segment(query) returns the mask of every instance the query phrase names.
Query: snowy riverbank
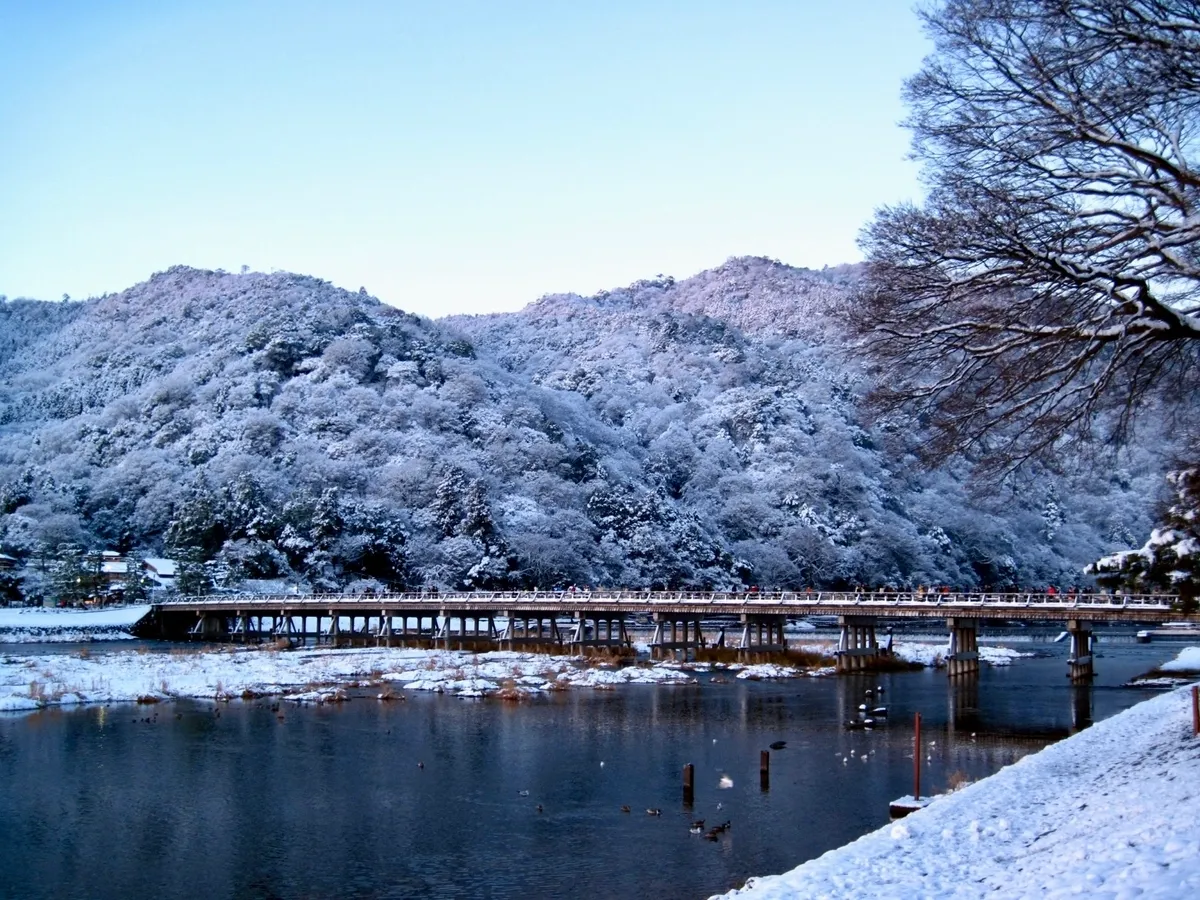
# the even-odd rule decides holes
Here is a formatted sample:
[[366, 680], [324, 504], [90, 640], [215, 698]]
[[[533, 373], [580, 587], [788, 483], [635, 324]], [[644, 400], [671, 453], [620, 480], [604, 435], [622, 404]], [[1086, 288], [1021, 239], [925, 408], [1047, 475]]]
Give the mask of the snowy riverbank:
[[90, 610], [63, 609], [42, 607], [0, 608], [0, 644], [19, 643], [81, 642], [96, 640], [133, 640], [128, 630], [151, 610], [147, 604]]
[[[226, 699], [243, 696], [273, 695], [296, 700], [327, 700], [341, 697], [346, 688], [370, 689], [389, 696], [405, 690], [423, 690], [469, 697], [497, 694], [507, 698], [574, 687], [604, 689], [626, 684], [680, 684], [708, 674], [732, 678], [789, 678], [832, 674], [832, 666], [804, 669], [768, 664], [752, 665], [641, 660], [633, 664], [615, 665], [574, 657], [499, 651], [483, 653], [394, 648], [283, 650], [231, 647], [177, 647], [164, 653], [152, 650], [87, 652], [70, 654], [0, 655], [0, 710], [30, 710], [52, 705], [170, 700], [177, 698]], [[897, 645], [897, 655], [930, 665], [937, 661], [942, 648], [925, 645]], [[989, 648], [982, 656], [994, 665], [1005, 665], [1023, 654], [1001, 648]]]
[[390, 697], [404, 690], [421, 690], [472, 697], [495, 693], [510, 697], [575, 687], [607, 688], [623, 684], [674, 684], [691, 682], [698, 674], [718, 670], [740, 678], [793, 677], [803, 671], [772, 665], [681, 664], [668, 661], [619, 666], [570, 657], [499, 651], [484, 653], [391, 648], [283, 651], [231, 648], [177, 648], [169, 652], [136, 651], [0, 656], [0, 710], [34, 709], [52, 705], [118, 702], [152, 702], [181, 698], [230, 699], [243, 696], [274, 695], [297, 701], [341, 699], [346, 688], [369, 688]]
[[[720, 896], [742, 900], [800, 900], [806, 898], [889, 900], [896, 897], [947, 898], [1048, 898], [1072, 896], [1171, 899], [1192, 896], [1200, 889], [1200, 739], [1192, 736], [1190, 689], [1183, 688], [1155, 697], [1022, 760], [987, 779], [938, 800], [925, 809], [783, 874], [751, 879], [745, 888]], [[1188, 662], [1200, 658], [1200, 648], [1190, 648], [1179, 658]]]

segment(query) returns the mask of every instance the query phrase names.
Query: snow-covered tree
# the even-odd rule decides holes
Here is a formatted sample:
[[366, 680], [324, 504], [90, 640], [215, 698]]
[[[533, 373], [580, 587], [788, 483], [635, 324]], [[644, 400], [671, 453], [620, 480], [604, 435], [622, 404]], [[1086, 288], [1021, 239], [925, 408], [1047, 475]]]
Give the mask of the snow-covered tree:
[[1168, 507], [1161, 527], [1154, 529], [1149, 539], [1140, 549], [1118, 553], [1101, 559], [1089, 568], [1102, 584], [1128, 587], [1148, 591], [1165, 591], [1179, 593], [1185, 612], [1195, 612], [1200, 589], [1200, 468], [1192, 467], [1170, 473], [1168, 480], [1175, 491], [1175, 501]]

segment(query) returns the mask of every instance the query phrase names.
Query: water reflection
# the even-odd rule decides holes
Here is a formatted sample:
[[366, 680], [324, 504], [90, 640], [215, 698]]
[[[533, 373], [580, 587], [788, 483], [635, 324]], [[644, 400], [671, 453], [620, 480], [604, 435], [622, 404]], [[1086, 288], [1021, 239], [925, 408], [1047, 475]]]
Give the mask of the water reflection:
[[[887, 822], [887, 802], [911, 790], [914, 712], [923, 714], [923, 783], [929, 791], [988, 774], [1096, 716], [1100, 718], [1144, 696], [1103, 681], [1094, 690], [1066, 685], [1064, 659], [1049, 656], [953, 682], [933, 671], [760, 683], [744, 682], [568, 692], [521, 704], [418, 695], [390, 704], [363, 697], [340, 706], [271, 709], [270, 703], [178, 703], [149, 708], [122, 705], [0, 719], [0, 896], [497, 897], [702, 897], [739, 884], [750, 875], [782, 871]], [[888, 714], [869, 731], [845, 728], [863, 703], [888, 706]], [[733, 823], [715, 842], [690, 833], [689, 824], [696, 819]], [[1150, 668], [1143, 649], [1126, 660], [1106, 658], [1105, 673]], [[695, 766], [694, 804], [683, 803], [682, 770], [688, 762]], [[784, 748], [770, 751], [770, 790], [759, 779], [760, 753], [780, 740]]]

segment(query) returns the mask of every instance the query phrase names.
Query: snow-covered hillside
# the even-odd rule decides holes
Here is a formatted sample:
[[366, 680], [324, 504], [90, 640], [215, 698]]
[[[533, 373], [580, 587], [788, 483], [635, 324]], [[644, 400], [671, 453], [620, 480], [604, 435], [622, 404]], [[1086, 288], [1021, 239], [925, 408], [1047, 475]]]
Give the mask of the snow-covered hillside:
[[[864, 422], [858, 406], [871, 375], [845, 346], [841, 324], [853, 268], [813, 272], [746, 257], [683, 281], [662, 278], [592, 297], [547, 296], [519, 313], [430, 322], [308, 276], [172, 269], [120, 294], [72, 304], [0, 303], [0, 550], [19, 559], [19, 587], [49, 598], [70, 575], [61, 562], [79, 549], [107, 547], [184, 559], [181, 581], [235, 585], [260, 579], [326, 589], [387, 584], [465, 586], [581, 584], [818, 586], [851, 583], [1068, 583], [1094, 558], [1142, 542], [1160, 479], [1155, 456], [1137, 447], [1101, 476], [1065, 461], [1060, 474], [1034, 472], [986, 503], [967, 496], [962, 464], [929, 474], [917, 470], [911, 452], [923, 435], [912, 421]], [[11, 590], [13, 576], [0, 571], [0, 590]]]

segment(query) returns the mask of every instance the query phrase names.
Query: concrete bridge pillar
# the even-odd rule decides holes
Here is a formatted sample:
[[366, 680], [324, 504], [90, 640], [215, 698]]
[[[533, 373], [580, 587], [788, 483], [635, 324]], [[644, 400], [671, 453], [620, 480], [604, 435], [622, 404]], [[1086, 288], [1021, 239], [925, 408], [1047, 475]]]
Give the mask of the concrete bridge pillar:
[[979, 671], [979, 661], [977, 637], [978, 631], [978, 619], [947, 618], [946, 623], [950, 633], [948, 650], [946, 658], [948, 674], [952, 677], [963, 675], [977, 675]]
[[836, 653], [837, 667], [838, 672], [851, 672], [869, 669], [880, 656], [875, 630], [876, 619], [872, 616], [841, 616], [839, 620], [841, 632]]
[[1070, 640], [1070, 651], [1068, 663], [1068, 676], [1072, 682], [1089, 682], [1094, 677], [1093, 658], [1093, 637], [1091, 629], [1091, 622], [1083, 620], [1067, 620], [1067, 629]]

